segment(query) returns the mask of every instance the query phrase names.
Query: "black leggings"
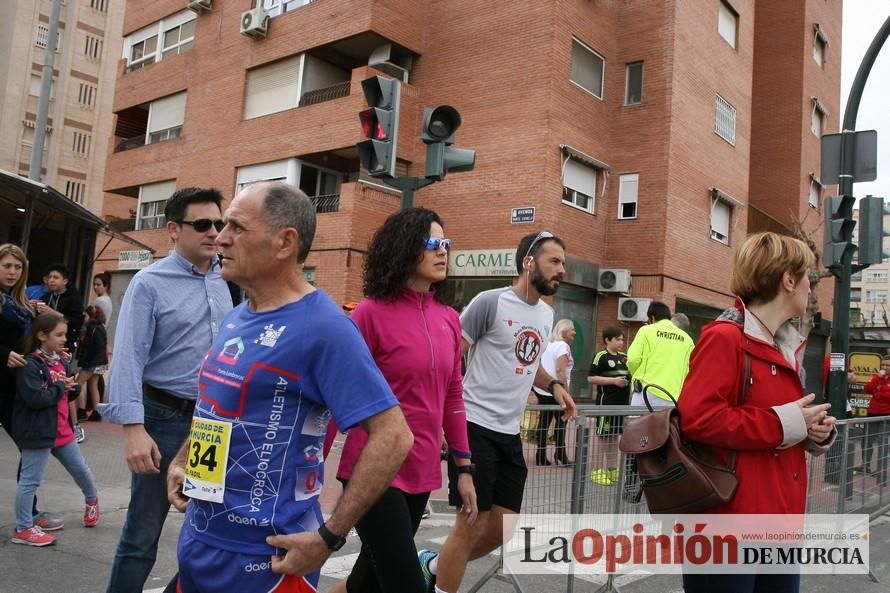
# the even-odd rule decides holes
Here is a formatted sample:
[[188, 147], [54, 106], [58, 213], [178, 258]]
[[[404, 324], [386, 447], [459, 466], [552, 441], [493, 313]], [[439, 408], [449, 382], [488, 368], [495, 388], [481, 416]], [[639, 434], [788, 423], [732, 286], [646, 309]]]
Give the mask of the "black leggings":
[[391, 486], [357, 523], [356, 528], [362, 542], [361, 551], [347, 580], [346, 590], [350, 593], [425, 593], [426, 589], [424, 578], [418, 562], [414, 538], [430, 493], [408, 494]]

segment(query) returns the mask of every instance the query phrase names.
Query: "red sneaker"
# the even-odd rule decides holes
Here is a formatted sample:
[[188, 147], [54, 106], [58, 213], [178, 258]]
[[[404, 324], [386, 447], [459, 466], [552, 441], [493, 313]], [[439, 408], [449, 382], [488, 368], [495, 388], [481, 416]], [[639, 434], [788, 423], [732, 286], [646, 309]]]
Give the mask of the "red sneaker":
[[11, 542], [15, 544], [23, 544], [38, 547], [53, 545], [56, 542], [54, 537], [44, 532], [37, 526], [32, 526], [31, 528], [20, 531], [16, 529], [13, 530]]
[[98, 524], [100, 516], [98, 500], [93, 504], [86, 503], [83, 518], [83, 525], [86, 527], [93, 527]]

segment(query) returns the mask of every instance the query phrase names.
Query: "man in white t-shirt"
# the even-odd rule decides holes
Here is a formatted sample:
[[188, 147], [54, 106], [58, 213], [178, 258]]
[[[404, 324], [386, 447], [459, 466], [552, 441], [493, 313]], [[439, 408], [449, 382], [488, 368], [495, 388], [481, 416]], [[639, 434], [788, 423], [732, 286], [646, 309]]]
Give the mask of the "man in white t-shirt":
[[[519, 435], [520, 421], [530, 389], [535, 385], [552, 394], [564, 411], [564, 419], [577, 416], [575, 405], [564, 384], [542, 369], [540, 364], [553, 323], [553, 309], [539, 297], [555, 295], [565, 272], [565, 245], [550, 232], [525, 235], [517, 248], [516, 259], [519, 276], [515, 286], [482, 292], [473, 299], [461, 314], [463, 348], [469, 360], [464, 379], [464, 398], [468, 424], [468, 434], [473, 465], [449, 468], [450, 484], [456, 484], [457, 471], [475, 473], [479, 516], [471, 526], [460, 512], [440, 555], [423, 549], [418, 555], [430, 590], [439, 593], [457, 593], [468, 562], [486, 555], [501, 545], [505, 518], [520, 512], [527, 471]], [[452, 504], [459, 505], [462, 500], [451, 495]]]

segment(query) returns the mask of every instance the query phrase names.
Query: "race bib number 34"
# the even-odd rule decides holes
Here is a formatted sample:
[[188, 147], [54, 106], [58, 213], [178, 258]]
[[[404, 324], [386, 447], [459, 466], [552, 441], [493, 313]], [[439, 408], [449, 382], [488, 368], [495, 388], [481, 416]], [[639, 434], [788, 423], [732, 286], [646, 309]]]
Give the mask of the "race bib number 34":
[[183, 493], [192, 498], [218, 503], [222, 503], [225, 490], [225, 480], [232, 423], [202, 418], [193, 418], [189, 438], [185, 469], [186, 475], [183, 486]]

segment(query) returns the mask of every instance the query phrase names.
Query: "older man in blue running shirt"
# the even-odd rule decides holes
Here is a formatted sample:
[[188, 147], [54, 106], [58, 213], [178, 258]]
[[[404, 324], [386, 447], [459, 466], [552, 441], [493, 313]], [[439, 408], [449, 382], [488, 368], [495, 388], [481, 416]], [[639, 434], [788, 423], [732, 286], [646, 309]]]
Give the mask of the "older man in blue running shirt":
[[[357, 328], [330, 297], [307, 282], [302, 269], [315, 233], [315, 208], [303, 192], [283, 183], [252, 184], [236, 196], [226, 213], [226, 225], [217, 239], [222, 255], [223, 277], [241, 285], [250, 297], [227, 317], [200, 370], [201, 392], [188, 439], [168, 472], [168, 495], [175, 506], [187, 513], [178, 548], [180, 569], [178, 593], [247, 592], [315, 592], [323, 562], [344, 544], [346, 534], [389, 484], [414, 442], [394, 395], [372, 359]], [[349, 482], [330, 517], [325, 522], [318, 501], [324, 475], [322, 447], [330, 417], [342, 432], [359, 425], [370, 435]]]

